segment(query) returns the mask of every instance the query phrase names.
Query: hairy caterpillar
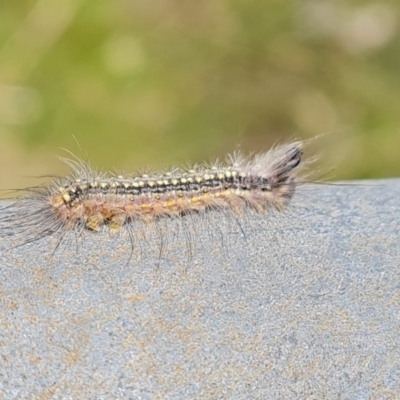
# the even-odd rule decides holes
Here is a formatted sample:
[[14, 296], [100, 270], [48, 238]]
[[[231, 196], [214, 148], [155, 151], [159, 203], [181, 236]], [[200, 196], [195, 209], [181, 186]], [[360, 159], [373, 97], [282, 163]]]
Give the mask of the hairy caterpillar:
[[122, 228], [132, 229], [132, 225], [147, 227], [161, 220], [181, 219], [191, 215], [201, 216], [212, 210], [219, 210], [230, 213], [239, 219], [246, 212], [263, 213], [272, 210], [280, 211], [286, 208], [295, 193], [296, 186], [300, 183], [299, 173], [306, 163], [301, 163], [303, 152], [303, 142], [299, 141], [274, 147], [267, 152], [245, 157], [238, 152], [227, 157], [225, 162], [218, 162], [208, 165], [196, 165], [188, 169], [174, 168], [167, 172], [136, 175], [118, 175], [98, 172], [79, 159], [66, 159], [65, 162], [73, 169], [70, 176], [57, 178], [48, 186], [39, 186], [26, 189], [26, 195], [16, 199], [0, 211], [0, 236], [12, 236], [20, 246], [54, 234], [61, 235], [57, 247], [67, 231], [81, 232], [86, 231], [98, 232], [103, 226], [115, 233]]

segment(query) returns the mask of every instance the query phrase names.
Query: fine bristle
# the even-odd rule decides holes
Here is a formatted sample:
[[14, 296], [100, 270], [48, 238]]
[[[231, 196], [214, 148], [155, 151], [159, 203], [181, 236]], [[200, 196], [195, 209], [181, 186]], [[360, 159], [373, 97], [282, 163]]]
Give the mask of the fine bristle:
[[197, 165], [188, 169], [174, 168], [167, 172], [127, 176], [99, 173], [77, 158], [64, 160], [72, 170], [71, 176], [55, 179], [50, 186], [27, 189], [27, 194], [1, 210], [0, 217], [0, 236], [14, 236], [18, 243], [23, 244], [38, 240], [46, 236], [71, 230], [79, 232], [83, 230], [98, 231], [104, 226], [115, 232], [138, 221], [143, 225], [148, 225], [162, 218], [183, 218], [189, 214], [205, 214], [210, 210], [218, 210], [230, 212], [237, 217], [248, 211], [263, 213], [270, 210], [283, 210], [289, 203], [295, 192], [296, 187], [301, 181], [298, 177], [304, 163], [301, 163], [303, 142], [296, 142], [275, 147], [267, 152], [245, 157], [240, 153], [235, 153], [227, 157], [225, 163], [217, 162], [210, 165]]

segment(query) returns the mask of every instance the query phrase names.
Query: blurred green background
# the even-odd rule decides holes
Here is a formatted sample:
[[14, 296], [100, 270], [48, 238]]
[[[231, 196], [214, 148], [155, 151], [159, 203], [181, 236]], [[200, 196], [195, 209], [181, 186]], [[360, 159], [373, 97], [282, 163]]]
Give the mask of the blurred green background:
[[144, 166], [156, 168], [164, 165], [214, 159], [239, 148], [245, 151], [262, 151], [276, 142], [296, 138], [303, 139], [330, 132], [314, 144], [327, 170], [334, 166], [334, 179], [370, 178], [400, 176], [400, 2], [396, 0], [365, 1], [317, 0], [202, 0], [190, 1], [168, 0], [0, 0], [0, 188], [32, 186], [32, 176], [63, 173], [67, 170], [55, 155], [66, 155], [60, 148], [66, 148], [100, 168], [131, 171]]

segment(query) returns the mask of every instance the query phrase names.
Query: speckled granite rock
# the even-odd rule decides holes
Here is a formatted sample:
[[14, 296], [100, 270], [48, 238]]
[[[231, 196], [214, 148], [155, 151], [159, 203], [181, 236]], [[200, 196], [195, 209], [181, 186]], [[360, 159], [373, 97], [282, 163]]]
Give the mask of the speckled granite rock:
[[130, 243], [128, 236], [109, 237], [108, 233], [86, 234], [83, 240], [65, 242], [50, 263], [47, 258], [55, 245], [52, 238], [10, 250], [12, 242], [2, 239], [0, 245], [0, 399], [357, 399], [400, 399], [400, 260], [399, 253], [400, 179], [339, 186], [322, 186], [296, 194], [292, 212], [277, 215], [251, 216], [241, 221], [241, 226], [220, 213], [210, 213], [209, 218], [192, 230], [174, 228], [174, 235], [163, 236], [165, 246], [160, 258], [160, 241], [152, 231], [136, 245], [129, 265]]

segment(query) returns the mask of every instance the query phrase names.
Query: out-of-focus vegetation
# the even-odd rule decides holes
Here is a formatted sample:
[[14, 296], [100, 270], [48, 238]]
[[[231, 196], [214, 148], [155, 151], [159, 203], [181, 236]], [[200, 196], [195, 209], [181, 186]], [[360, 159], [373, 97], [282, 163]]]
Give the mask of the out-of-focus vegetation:
[[32, 184], [32, 179], [22, 177], [66, 171], [55, 155], [66, 155], [59, 147], [67, 148], [101, 168], [117, 167], [127, 171], [146, 165], [153, 167], [215, 158], [239, 147], [246, 151], [266, 149], [276, 141], [292, 138], [307, 138], [323, 133], [332, 132], [316, 142], [328, 166], [335, 165], [335, 178], [368, 178], [400, 175], [400, 2], [396, 0], [309, 0], [299, 1], [277, 0], [202, 0], [189, 2], [173, 0], [0, 0], [0, 183], [2, 188]]

